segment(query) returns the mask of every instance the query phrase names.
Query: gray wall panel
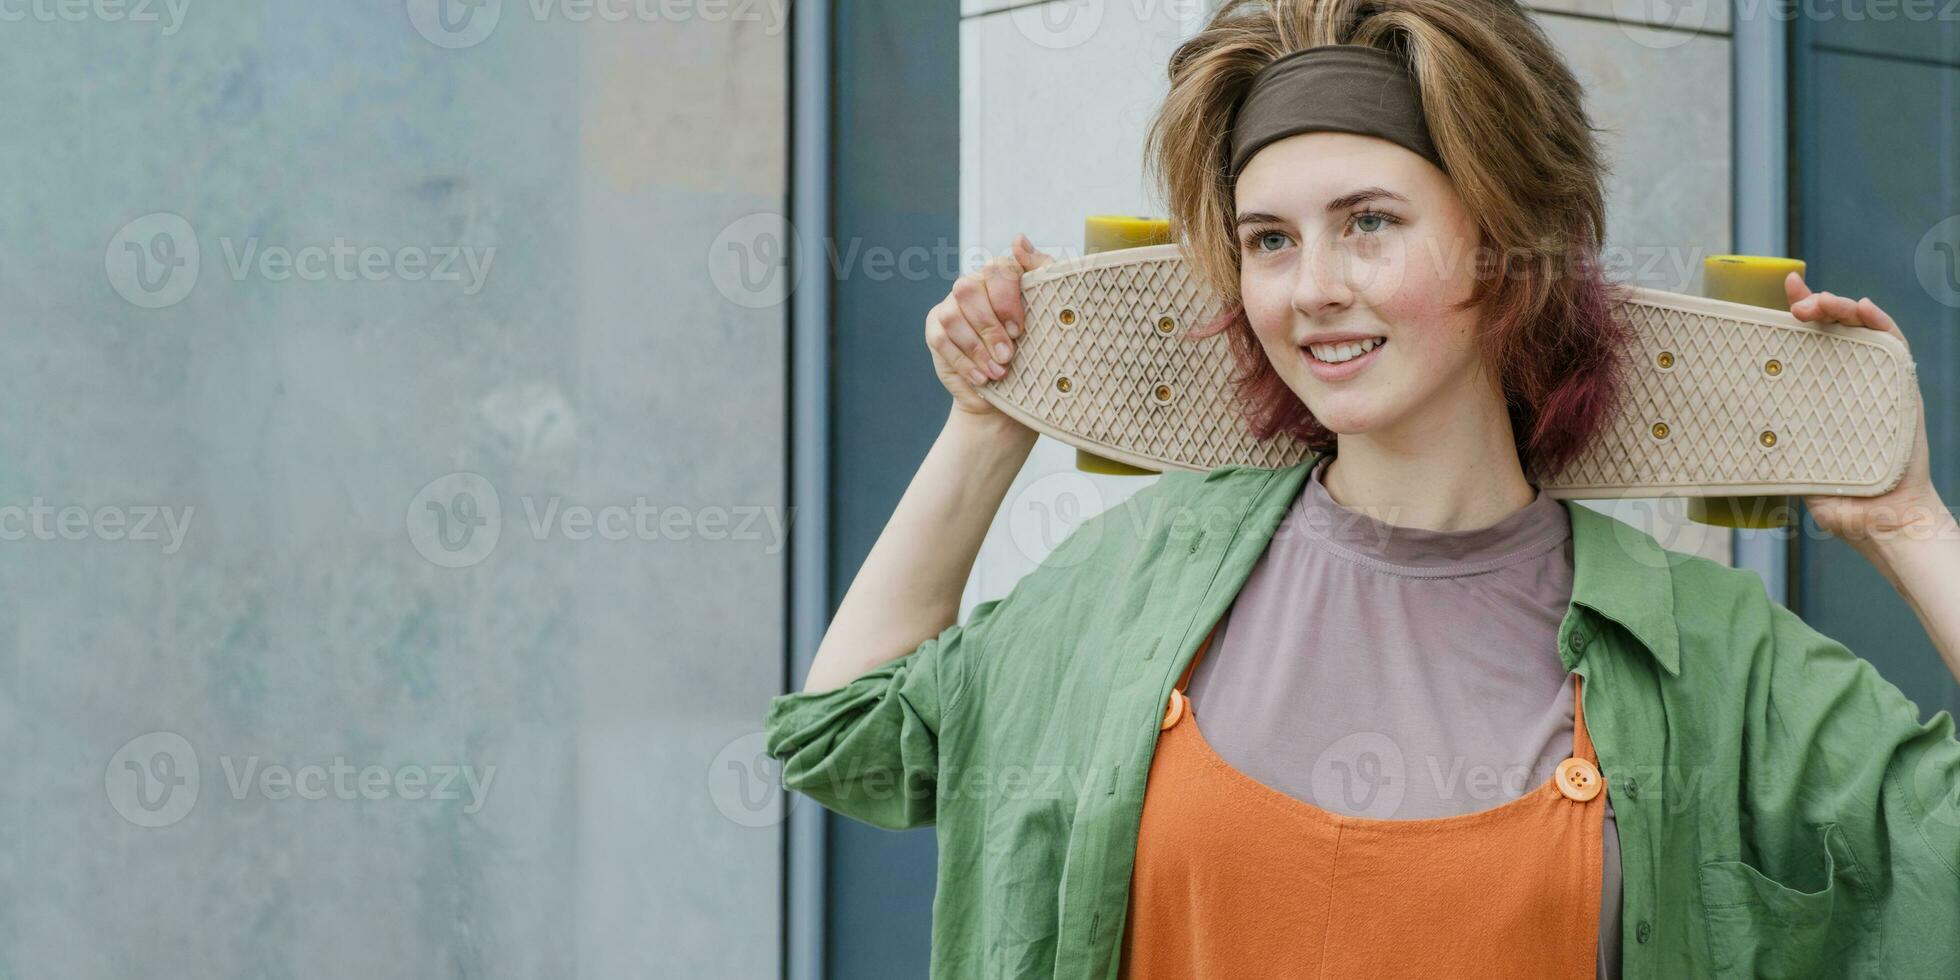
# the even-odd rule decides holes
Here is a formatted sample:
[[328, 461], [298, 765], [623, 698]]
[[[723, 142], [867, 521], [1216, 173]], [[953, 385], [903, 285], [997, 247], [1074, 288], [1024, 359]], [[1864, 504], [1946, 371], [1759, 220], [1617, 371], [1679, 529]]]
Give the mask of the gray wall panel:
[[[706, 265], [719, 232], [741, 214], [783, 208], [784, 34], [769, 23], [713, 20], [580, 24], [514, 1], [482, 38], [417, 32], [413, 2], [192, 4], [178, 26], [28, 18], [0, 25], [0, 296], [12, 368], [0, 411], [0, 508], [193, 509], [181, 548], [103, 530], [0, 540], [0, 733], [14, 749], [15, 775], [0, 787], [0, 976], [389, 977], [770, 976], [778, 969], [778, 831], [743, 803], [744, 738], [781, 682], [783, 555], [766, 522], [759, 538], [715, 537], [713, 508], [783, 517], [783, 310], [729, 300]], [[306, 780], [310, 799], [256, 780], [234, 790], [246, 767], [334, 765], [394, 775], [465, 764], [489, 783], [479, 796], [418, 800], [415, 788]], [[337, 241], [386, 251], [379, 270], [310, 281], [232, 262], [243, 251], [330, 249]], [[631, 507], [640, 497], [684, 522], [608, 541], [562, 522], [576, 508]], [[411, 278], [397, 250], [458, 247], [489, 260], [482, 286]]]

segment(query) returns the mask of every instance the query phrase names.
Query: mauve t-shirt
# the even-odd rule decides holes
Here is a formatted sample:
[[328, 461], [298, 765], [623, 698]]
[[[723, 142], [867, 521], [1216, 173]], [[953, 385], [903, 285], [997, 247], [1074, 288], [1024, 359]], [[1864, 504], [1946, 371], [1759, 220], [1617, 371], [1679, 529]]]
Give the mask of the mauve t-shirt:
[[[1571, 595], [1573, 563], [1569, 518], [1562, 503], [1540, 490], [1532, 502], [1484, 529], [1445, 531], [1403, 527], [1334, 502], [1320, 479], [1332, 456], [1318, 462], [1222, 622], [1187, 688], [1209, 743], [1221, 757], [1256, 780], [1326, 810], [1385, 819], [1416, 819], [1485, 811], [1549, 781], [1557, 764], [1572, 754], [1573, 685], [1555, 644]], [[1621, 870], [1615, 818], [1609, 801], [1604, 810], [1598, 977], [1619, 977]]]

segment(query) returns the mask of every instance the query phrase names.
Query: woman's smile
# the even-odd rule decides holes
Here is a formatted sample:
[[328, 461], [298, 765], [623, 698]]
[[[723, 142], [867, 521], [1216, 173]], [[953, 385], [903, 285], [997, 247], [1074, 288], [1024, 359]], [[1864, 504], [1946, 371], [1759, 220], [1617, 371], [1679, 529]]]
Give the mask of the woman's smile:
[[[1385, 338], [1377, 338], [1370, 341], [1303, 345], [1297, 348], [1303, 361], [1317, 379], [1328, 382], [1341, 381], [1355, 376], [1381, 357], [1389, 341]], [[1368, 348], [1356, 354], [1361, 347]]]

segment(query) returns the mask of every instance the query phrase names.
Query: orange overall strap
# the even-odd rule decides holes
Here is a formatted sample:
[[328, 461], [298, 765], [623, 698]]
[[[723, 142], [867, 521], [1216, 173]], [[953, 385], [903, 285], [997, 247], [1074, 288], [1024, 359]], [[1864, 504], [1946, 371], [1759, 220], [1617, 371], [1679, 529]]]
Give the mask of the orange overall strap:
[[1574, 672], [1573, 676], [1574, 690], [1574, 727], [1572, 756], [1581, 758], [1598, 765], [1588, 730], [1584, 722], [1582, 703], [1582, 676]]
[[1185, 670], [1180, 680], [1175, 689], [1181, 692], [1185, 690], [1194, 671], [1199, 661], [1203, 658], [1216, 631], [1216, 623], [1206, 635], [1200, 646]]

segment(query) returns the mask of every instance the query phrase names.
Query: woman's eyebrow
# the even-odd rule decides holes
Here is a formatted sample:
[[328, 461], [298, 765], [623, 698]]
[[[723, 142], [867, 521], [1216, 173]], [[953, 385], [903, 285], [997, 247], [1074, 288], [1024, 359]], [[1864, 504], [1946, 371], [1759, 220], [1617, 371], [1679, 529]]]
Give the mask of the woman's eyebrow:
[[1408, 204], [1408, 198], [1387, 189], [1377, 186], [1360, 189], [1330, 201], [1326, 207], [1327, 211], [1341, 211], [1372, 200], [1385, 198]]
[[[1389, 199], [1406, 204], [1410, 203], [1406, 197], [1382, 187], [1375, 186], [1359, 189], [1329, 201], [1324, 210], [1331, 212], [1340, 212], [1369, 201], [1380, 199]], [[1250, 223], [1284, 223], [1280, 217], [1266, 212], [1247, 212], [1236, 215], [1234, 227]]]
[[1283, 223], [1283, 219], [1273, 214], [1265, 212], [1244, 212], [1235, 217], [1234, 227], [1251, 223]]

